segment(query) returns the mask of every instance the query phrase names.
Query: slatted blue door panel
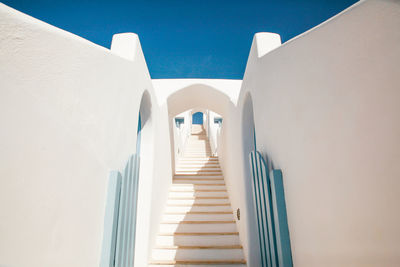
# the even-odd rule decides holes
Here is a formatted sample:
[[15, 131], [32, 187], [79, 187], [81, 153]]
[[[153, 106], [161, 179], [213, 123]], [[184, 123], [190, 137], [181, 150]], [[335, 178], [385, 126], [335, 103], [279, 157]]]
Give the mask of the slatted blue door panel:
[[253, 198], [255, 205], [257, 219], [262, 266], [274, 267], [279, 266], [292, 266], [290, 246], [289, 235], [287, 224], [286, 211], [284, 199], [282, 177], [281, 172], [277, 170], [271, 172], [271, 177], [269, 176], [267, 164], [260, 153], [257, 151], [252, 151], [249, 156], [252, 175], [253, 189], [254, 191]]
[[270, 203], [271, 203], [270, 185], [267, 168], [264, 160], [258, 152], [250, 152], [250, 162], [253, 173], [253, 178], [254, 198], [256, 205], [256, 212], [258, 219], [258, 225], [262, 262], [263, 266], [267, 266], [276, 267], [276, 256], [274, 238], [274, 233], [272, 211]]
[[270, 172], [271, 182], [272, 200], [274, 216], [274, 222], [276, 234], [277, 249], [277, 253], [279, 266], [293, 266], [292, 259], [290, 241], [288, 225], [283, 183], [282, 174], [281, 170], [273, 170]]
[[119, 207], [121, 186], [121, 182], [122, 178], [120, 173], [117, 171], [110, 172], [107, 194], [106, 211], [105, 215], [104, 224], [103, 244], [100, 265], [102, 267], [109, 267], [114, 266], [115, 253], [116, 243], [116, 236], [118, 223]]
[[257, 160], [254, 152], [250, 152], [250, 165], [252, 170], [253, 180], [252, 179], [254, 192], [253, 195], [253, 200], [255, 204], [255, 209], [257, 217], [257, 225], [258, 229], [259, 243], [261, 255], [261, 261], [263, 266], [266, 266], [267, 262], [270, 261], [269, 248], [265, 238], [263, 220], [264, 216], [262, 212], [262, 207], [260, 194], [259, 175], [259, 169], [257, 164]]
[[[107, 204], [105, 221], [111, 220], [109, 219], [110, 214], [114, 215], [113, 219], [117, 222], [113, 224], [112, 234], [110, 234], [109, 226], [104, 231], [102, 260], [100, 266], [103, 267], [132, 267], [134, 259], [136, 223], [137, 205], [138, 186], [139, 170], [139, 157], [136, 155], [132, 155], [129, 159], [122, 174], [115, 171], [111, 172], [110, 180], [110, 184], [116, 174], [119, 178], [119, 192], [114, 194], [109, 194], [107, 201], [114, 204], [113, 208], [108, 208], [112, 206]], [[114, 192], [114, 185], [110, 190]], [[105, 239], [110, 235], [113, 237]], [[110, 239], [114, 242], [110, 244]], [[114, 247], [114, 251], [109, 251]], [[114, 196], [118, 194], [118, 198]]]
[[136, 155], [132, 155], [129, 160], [125, 168], [122, 181], [120, 211], [119, 215], [120, 221], [118, 225], [117, 240], [115, 264], [116, 267], [126, 267], [133, 266], [134, 254], [136, 219], [137, 197], [137, 191], [139, 167], [139, 157]]

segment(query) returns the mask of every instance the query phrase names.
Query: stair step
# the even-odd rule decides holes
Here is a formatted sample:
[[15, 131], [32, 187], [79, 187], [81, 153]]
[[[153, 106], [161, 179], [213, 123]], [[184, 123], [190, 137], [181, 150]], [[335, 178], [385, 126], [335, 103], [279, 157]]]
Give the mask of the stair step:
[[225, 189], [194, 189], [191, 187], [190, 189], [189, 187], [187, 188], [183, 187], [183, 188], [174, 187], [176, 188], [170, 190], [170, 192], [184, 193], [188, 193], [211, 192], [225, 193], [228, 191]]
[[190, 170], [220, 170], [222, 169], [218, 166], [220, 165], [206, 165], [202, 164], [196, 165], [191, 165], [187, 164], [185, 165], [179, 164], [176, 166], [176, 170], [185, 170], [183, 171]]
[[207, 192], [199, 191], [185, 192], [180, 191], [176, 192], [170, 192], [169, 195], [172, 198], [192, 197], [198, 198], [207, 197], [219, 198], [220, 197], [228, 197], [228, 195], [226, 191], [222, 192]]
[[223, 214], [225, 213], [219, 213], [213, 214], [207, 213], [199, 214], [187, 213], [183, 213], [181, 214], [164, 214], [163, 219], [163, 220], [168, 221], [182, 221], [180, 222], [187, 221], [226, 221], [233, 220], [233, 214], [231, 213]]
[[187, 179], [188, 178], [205, 179], [214, 179], [218, 178], [222, 180], [223, 180], [223, 178], [222, 174], [218, 173], [220, 174], [178, 174], [174, 175], [174, 178], [183, 178]]
[[196, 206], [188, 205], [173, 205], [175, 206], [168, 205], [166, 208], [166, 212], [215, 212], [232, 212], [232, 209], [230, 205], [220, 205], [212, 206], [200, 205], [202, 206], [194, 205]]
[[177, 232], [175, 233], [184, 232], [235, 232], [236, 230], [236, 226], [235, 222], [218, 222], [216, 221], [211, 223], [207, 223], [199, 221], [196, 223], [183, 223], [179, 222], [173, 223], [174, 222], [165, 223], [161, 223], [160, 226], [160, 231], [158, 232]]
[[209, 266], [228, 267], [246, 267], [246, 265], [244, 264], [216, 264], [212, 263], [208, 264], [202, 263], [204, 264], [180, 264], [182, 263], [176, 264], [163, 264], [159, 263], [161, 264], [151, 264], [147, 266], [150, 267], [202, 267]]
[[207, 157], [214, 156], [211, 154], [212, 152], [211, 150], [199, 149], [191, 149], [189, 150], [185, 150], [184, 153], [184, 158], [185, 156], [194, 155], [199, 155], [203, 157], [205, 156]]
[[199, 149], [195, 150], [186, 150], [184, 153], [184, 157], [192, 155], [204, 157], [208, 157], [212, 156], [211, 153], [213, 153], [209, 150], [202, 150]]
[[169, 195], [171, 198], [175, 198], [192, 197], [199, 198], [210, 197], [215, 198], [226, 197], [228, 196], [226, 191], [224, 192], [204, 192], [200, 191], [196, 192], [197, 191], [185, 192], [180, 191], [176, 192], [170, 192]]
[[225, 186], [223, 179], [174, 179], [173, 181], [174, 185], [181, 184], [202, 185], [218, 185]]
[[219, 235], [214, 233], [210, 235], [189, 235], [191, 234], [183, 235], [158, 235], [156, 240], [156, 244], [161, 245], [170, 246], [168, 245], [187, 246], [204, 246], [212, 244], [213, 245], [240, 245], [240, 240], [238, 235], [233, 234], [229, 234]]
[[178, 246], [170, 245], [160, 245], [155, 247], [157, 249], [169, 249], [173, 250], [180, 249], [242, 249], [242, 246], [240, 245], [215, 245], [211, 246], [201, 245], [195, 246], [185, 245], [187, 246], [182, 245]]
[[183, 156], [186, 158], [193, 158], [191, 157], [198, 158], [208, 158], [213, 154], [210, 152], [204, 152], [192, 153], [194, 152], [189, 153], [185, 152]]
[[228, 204], [230, 203], [229, 199], [225, 198], [221, 199], [213, 199], [215, 198], [209, 199], [201, 199], [195, 198], [197, 199], [168, 199], [167, 203], [168, 205], [183, 204], [193, 205], [200, 204]]
[[222, 170], [218, 168], [212, 169], [196, 169], [192, 168], [194, 169], [180, 169], [176, 170], [176, 172], [180, 172], [184, 174], [187, 173], [204, 174], [214, 173], [218, 173], [221, 174]]
[[189, 211], [187, 212], [167, 212], [164, 214], [174, 214], [172, 215], [181, 214], [233, 214], [232, 211], [196, 211], [198, 212], [194, 211]]
[[195, 167], [200, 166], [204, 168], [220, 168], [219, 162], [201, 161], [194, 161], [190, 162], [188, 161], [184, 162], [180, 161], [181, 162], [177, 162], [177, 167], [191, 167], [191, 166]]
[[212, 158], [208, 156], [190, 156], [192, 157], [185, 156], [185, 158], [178, 161], [181, 162], [219, 162], [217, 158]]
[[215, 165], [219, 165], [219, 161], [217, 160], [210, 160], [206, 157], [202, 157], [197, 160], [189, 159], [182, 158], [177, 161], [178, 163], [191, 164], [202, 164]]
[[190, 158], [194, 157], [198, 158], [202, 158], [211, 156], [211, 153], [205, 152], [201, 152], [199, 153], [184, 153], [184, 157], [186, 158]]
[[211, 171], [207, 172], [197, 171], [176, 171], [175, 173], [175, 177], [195, 176], [197, 177], [210, 176], [222, 176], [222, 172], [220, 171]]
[[212, 176], [178, 176], [180, 177], [176, 177], [172, 180], [175, 181], [188, 180], [203, 181], [207, 182], [208, 181], [223, 181], [225, 180], [221, 177], [215, 176], [210, 177]]
[[170, 200], [191, 200], [208, 199], [228, 199], [228, 197], [226, 196], [200, 196], [194, 197], [188, 196], [190, 197], [184, 196], [181, 197], [177, 196], [169, 197]]
[[198, 165], [183, 165], [181, 164], [176, 166], [176, 170], [174, 171], [201, 171], [205, 170], [216, 171], [221, 171], [222, 173], [222, 169], [218, 166], [214, 166]]
[[193, 162], [197, 161], [202, 162], [212, 162], [214, 163], [219, 161], [218, 158], [207, 156], [209, 157], [197, 157], [189, 158], [187, 157], [181, 158], [177, 161], [182, 162]]
[[161, 232], [160, 231], [159, 236], [217, 236], [221, 235], [225, 236], [226, 235], [234, 235], [238, 236], [240, 234], [237, 232], [184, 232], [180, 233], [174, 232], [176, 233], [172, 233], [164, 232], [166, 233]]
[[166, 205], [170, 207], [175, 206], [193, 206], [191, 207], [200, 206], [230, 206], [230, 203], [169, 203]]
[[156, 260], [202, 260], [206, 259], [211, 260], [243, 260], [244, 257], [242, 248], [236, 249], [186, 249], [160, 249], [157, 248], [153, 249], [152, 258]]
[[[200, 264], [184, 264], [180, 263], [176, 264], [164, 264], [161, 263], [157, 264], [149, 264], [148, 267], [202, 267], [209, 266], [228, 267], [246, 267], [246, 265], [244, 264], [217, 264], [213, 263], [207, 264], [206, 263]], [[183, 261], [178, 261], [181, 262]]]
[[221, 172], [221, 169], [218, 167], [177, 167], [175, 171], [185, 171], [208, 172]]
[[170, 188], [170, 190], [181, 190], [185, 191], [187, 190], [191, 191], [210, 190], [226, 190], [226, 189], [225, 185], [206, 184], [197, 185], [191, 184], [172, 184]]

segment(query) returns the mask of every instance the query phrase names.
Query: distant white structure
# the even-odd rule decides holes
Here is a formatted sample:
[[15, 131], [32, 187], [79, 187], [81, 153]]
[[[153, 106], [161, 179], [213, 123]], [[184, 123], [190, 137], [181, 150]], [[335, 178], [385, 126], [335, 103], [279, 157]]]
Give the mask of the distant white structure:
[[[147, 266], [157, 242], [174, 174], [186, 166], [175, 162], [184, 155], [191, 128], [191, 115], [196, 112], [203, 112], [203, 125], [210, 147], [203, 157], [218, 156], [243, 253], [243, 259], [247, 266], [261, 266], [261, 261], [257, 215], [254, 207], [252, 177], [248, 156], [254, 149], [254, 136], [257, 149], [268, 162], [268, 169], [282, 169], [293, 266], [400, 266], [400, 260], [400, 64], [400, 3], [394, 0], [367, 0], [361, 1], [317, 27], [281, 45], [279, 35], [271, 33], [255, 34], [243, 80], [181, 79], [151, 80], [137, 34], [127, 33], [114, 35], [110, 50], [0, 4], [0, 266], [99, 266], [103, 263], [108, 228], [113, 222], [107, 214], [110, 172], [117, 169], [122, 173], [129, 157], [137, 152], [141, 159], [137, 183], [137, 194], [126, 202], [133, 209], [127, 224], [134, 235], [130, 262], [119, 266]], [[142, 126], [138, 134], [139, 113]]]

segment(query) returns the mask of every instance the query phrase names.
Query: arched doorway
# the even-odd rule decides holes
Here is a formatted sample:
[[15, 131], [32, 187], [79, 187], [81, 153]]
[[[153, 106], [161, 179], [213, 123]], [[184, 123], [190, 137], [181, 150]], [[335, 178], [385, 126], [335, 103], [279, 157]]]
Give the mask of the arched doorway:
[[243, 176], [245, 180], [244, 185], [246, 198], [246, 210], [247, 214], [246, 218], [248, 227], [247, 231], [249, 243], [248, 254], [248, 262], [249, 266], [261, 266], [259, 238], [259, 234], [257, 230], [257, 218], [253, 200], [252, 172], [249, 159], [249, 153], [256, 150], [256, 138], [254, 117], [253, 108], [253, 100], [249, 92], [245, 97], [243, 105], [241, 121], [242, 135], [242, 142], [243, 172]]

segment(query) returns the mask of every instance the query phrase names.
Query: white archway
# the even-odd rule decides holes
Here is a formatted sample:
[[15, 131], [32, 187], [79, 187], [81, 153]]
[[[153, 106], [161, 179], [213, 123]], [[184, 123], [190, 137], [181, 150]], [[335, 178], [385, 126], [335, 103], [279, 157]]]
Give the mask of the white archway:
[[176, 154], [175, 149], [174, 131], [173, 127], [175, 127], [174, 123], [172, 123], [174, 117], [179, 114], [186, 111], [191, 110], [192, 113], [197, 111], [204, 112], [207, 110], [211, 110], [219, 114], [225, 118], [229, 118], [229, 110], [234, 104], [229, 96], [225, 93], [214, 87], [204, 84], [196, 83], [180, 89], [168, 96], [167, 103], [169, 118], [170, 143], [171, 145], [171, 160], [173, 172], [175, 169], [175, 158]]

